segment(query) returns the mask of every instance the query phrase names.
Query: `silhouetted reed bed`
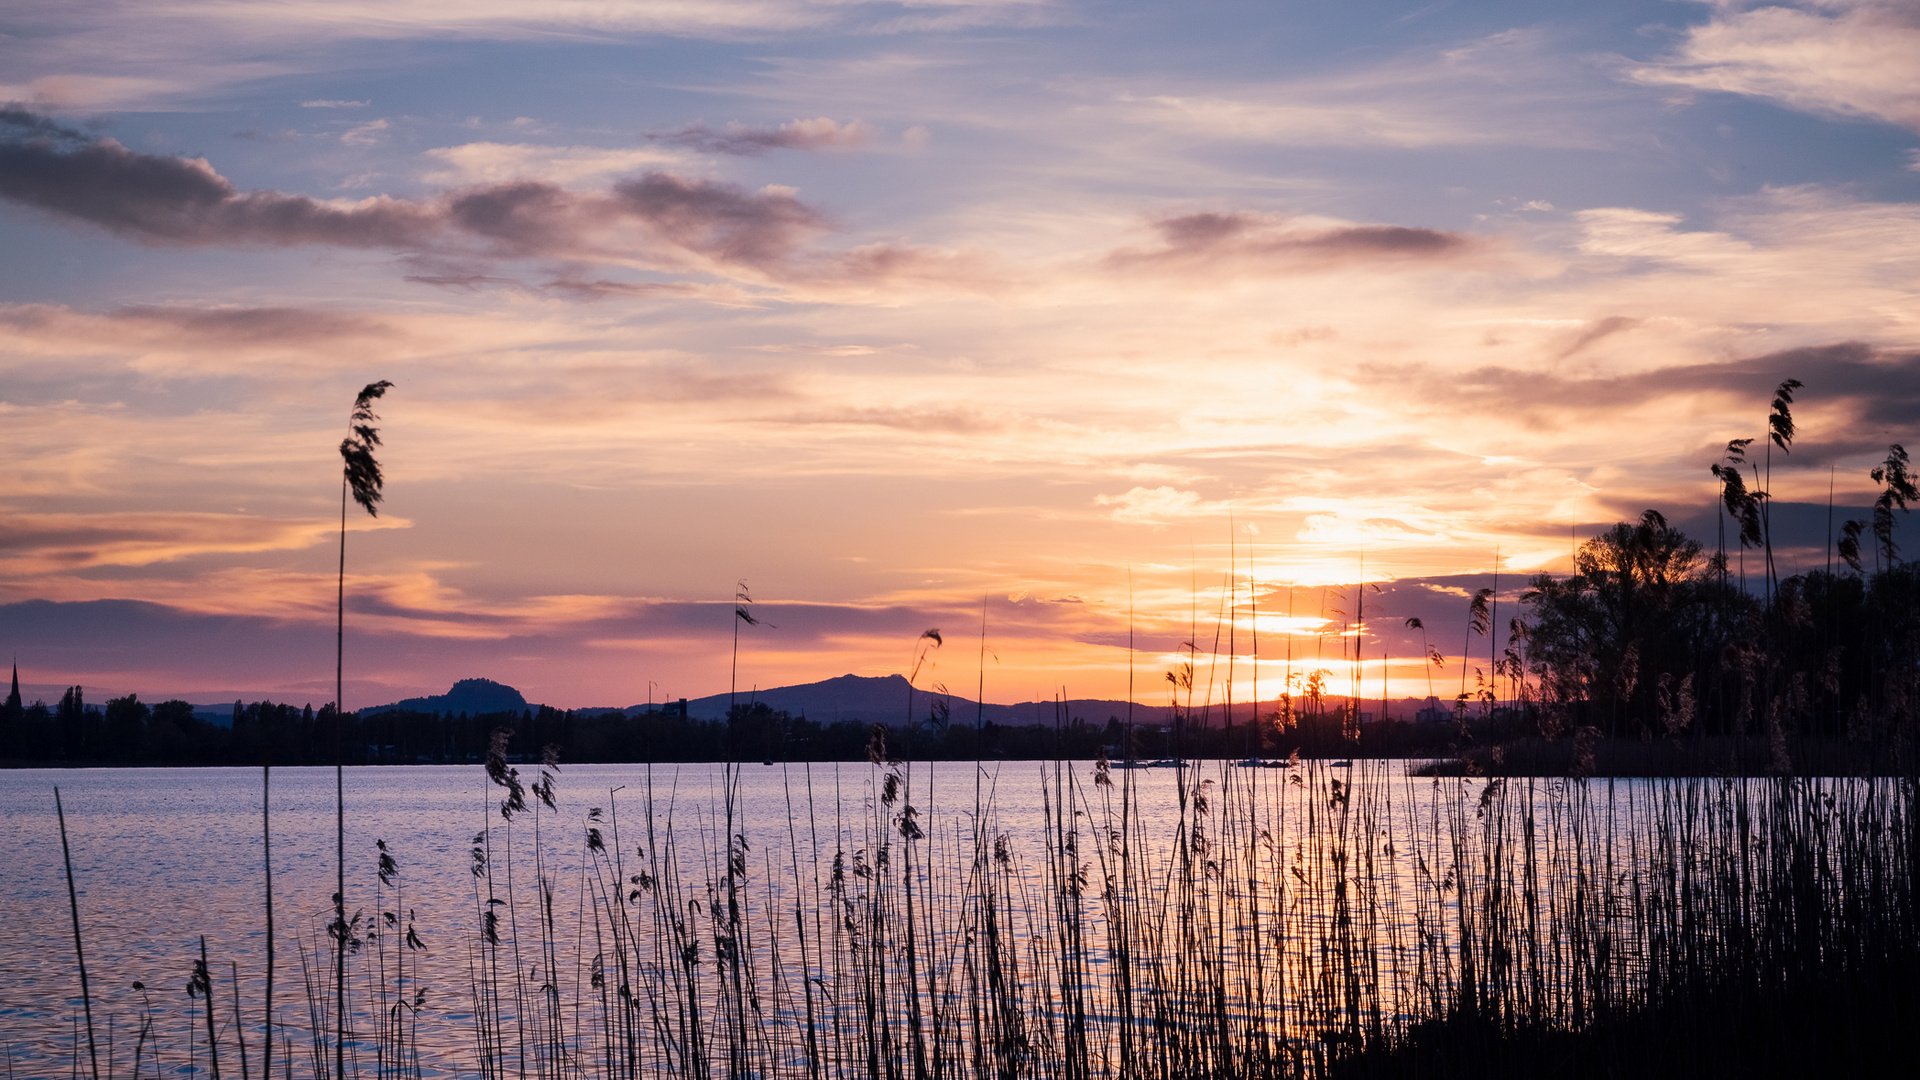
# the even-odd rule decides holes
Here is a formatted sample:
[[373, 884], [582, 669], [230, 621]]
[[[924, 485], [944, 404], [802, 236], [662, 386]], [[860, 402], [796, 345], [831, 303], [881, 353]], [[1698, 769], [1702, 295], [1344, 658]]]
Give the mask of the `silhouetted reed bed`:
[[1792, 772], [1815, 777], [1864, 777], [1911, 771], [1917, 746], [1892, 747], [1821, 737], [1695, 737], [1682, 740], [1627, 739], [1547, 740], [1537, 736], [1448, 748], [1450, 756], [1412, 765], [1418, 776], [1528, 777], [1543, 778], [1574, 776], [1623, 778], [1764, 777], [1779, 775], [1783, 756]]
[[[197, 1026], [143, 1022], [136, 1045], [98, 1040], [99, 1073], [260, 1075], [266, 1045], [279, 1075], [348, 1076], [895, 1078], [1604, 1075], [1718, 1074], [1864, 1061], [1906, 1040], [1920, 962], [1913, 881], [1920, 808], [1912, 778], [1557, 780], [1413, 777], [1397, 764], [1297, 762], [1283, 769], [1200, 762], [1178, 770], [1129, 770], [1098, 762], [1017, 763], [972, 772], [890, 761], [879, 738], [869, 766], [781, 766], [780, 807], [740, 797], [740, 766], [725, 767], [717, 790], [690, 795], [666, 766], [612, 792], [567, 791], [551, 760], [528, 782], [498, 754], [489, 766], [496, 792], [472, 838], [472, 921], [431, 936], [463, 959], [465, 986], [425, 986], [401, 867], [380, 847], [346, 925], [313, 923], [270, 1029], [254, 982], [214, 958], [188, 957], [179, 974], [196, 990]], [[346, 938], [348, 1015], [335, 1013], [338, 937]], [[87, 1039], [75, 1019], [73, 1071], [88, 1072]], [[421, 1015], [444, 1035], [422, 1047]]]

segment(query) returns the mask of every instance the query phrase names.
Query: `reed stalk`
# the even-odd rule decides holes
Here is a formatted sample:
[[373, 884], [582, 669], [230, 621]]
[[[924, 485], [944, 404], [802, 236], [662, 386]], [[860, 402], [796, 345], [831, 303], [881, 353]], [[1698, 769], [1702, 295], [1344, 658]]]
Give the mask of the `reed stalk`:
[[[1196, 761], [1165, 772], [1061, 760], [1009, 769], [975, 765], [972, 798], [948, 771], [894, 759], [877, 733], [871, 762], [817, 777], [809, 766], [747, 773], [741, 806], [785, 806], [785, 824], [727, 834], [723, 789], [689, 802], [677, 779], [646, 768], [644, 829], [619, 820], [616, 787], [599, 807], [577, 807], [544, 772], [538, 815], [580, 815], [578, 874], [561, 872], [560, 831], [548, 821], [530, 854], [505, 819], [473, 837], [477, 925], [467, 956], [475, 1028], [471, 1051], [430, 1065], [490, 1077], [707, 1080], [718, 1074], [820, 1080], [1060, 1080], [1532, 1075], [1572, 1056], [1647, 1075], [1806, 1060], [1815, 1051], [1862, 1063], [1892, 1038], [1876, 1019], [1920, 1001], [1919, 787], [1912, 778], [1602, 781], [1415, 777], [1381, 763], [1297, 762], [1275, 769]], [[419, 967], [399, 931], [402, 880], [386, 858], [375, 876], [379, 947], [358, 951], [347, 1009], [383, 1017], [369, 1029], [379, 1075], [424, 1075], [420, 1054], [448, 1051], [398, 1023]], [[302, 951], [316, 1078], [335, 1063], [332, 974]], [[194, 971], [210, 1071], [221, 1057], [205, 951]], [[534, 880], [494, 886], [493, 858], [534, 860]], [[517, 972], [502, 930], [520, 913], [528, 947]], [[510, 809], [516, 777], [503, 755], [492, 767]], [[1796, 1042], [1785, 1019], [1799, 1016], [1809, 1034]], [[144, 1022], [135, 1062], [156, 1042]], [[727, 910], [730, 874], [740, 913]]]
[[262, 1080], [272, 1080], [271, 1066], [273, 1043], [275, 962], [276, 954], [272, 874], [271, 817], [271, 765], [262, 764], [262, 808], [264, 943], [265, 964], [263, 1006], [265, 1028], [262, 1042], [261, 1063]]
[[74, 942], [86, 1028], [90, 1070], [94, 1080], [99, 1080], [99, 1067], [92, 1010], [92, 999], [85, 959], [75, 883], [63, 806], [58, 786], [54, 790], [70, 908]]

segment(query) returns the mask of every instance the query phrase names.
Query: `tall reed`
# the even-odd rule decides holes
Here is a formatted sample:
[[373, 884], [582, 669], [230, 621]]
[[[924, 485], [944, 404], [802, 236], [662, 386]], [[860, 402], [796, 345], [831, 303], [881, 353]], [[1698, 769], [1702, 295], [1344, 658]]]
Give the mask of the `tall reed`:
[[[1879, 1020], [1920, 1002], [1920, 910], [1912, 884], [1920, 855], [1920, 789], [1913, 778], [1595, 780], [1415, 777], [1378, 761], [1265, 768], [1210, 762], [1157, 771], [1061, 760], [982, 767], [943, 766], [899, 760], [881, 729], [864, 766], [751, 769], [729, 825], [724, 790], [689, 795], [686, 772], [645, 768], [636, 784], [574, 798], [545, 762], [534, 801], [503, 751], [489, 764], [495, 793], [471, 848], [476, 919], [467, 946], [471, 1031], [464, 1048], [421, 1036], [418, 972], [397, 863], [383, 847], [374, 865], [375, 920], [354, 951], [353, 1018], [330, 1016], [331, 973], [309, 971], [310, 1076], [371, 1063], [381, 1078], [449, 1070], [491, 1077], [793, 1077], [807, 1080], [1531, 1075], [1576, 1058], [1647, 1076], [1742, 1063], [1860, 1058], [1904, 1036]], [[559, 844], [576, 845], [578, 874], [561, 876]], [[328, 1031], [359, 1030], [345, 1058]], [[207, 1063], [226, 1051], [209, 1027]]]
[[[336, 776], [336, 891], [334, 896], [335, 918], [332, 931], [335, 942], [335, 1018], [342, 1026], [346, 1021], [346, 959], [351, 935], [346, 916], [345, 890], [345, 825], [343, 777], [344, 751], [341, 736], [343, 724], [344, 588], [348, 497], [372, 516], [377, 516], [377, 507], [383, 498], [383, 474], [372, 451], [381, 445], [372, 405], [394, 385], [388, 380], [366, 384], [356, 397], [349, 419], [348, 433], [338, 448], [343, 462], [337, 591], [336, 654], [336, 693], [333, 705], [334, 752]], [[344, 1079], [347, 1031], [344, 1025], [335, 1031], [335, 1075]]]

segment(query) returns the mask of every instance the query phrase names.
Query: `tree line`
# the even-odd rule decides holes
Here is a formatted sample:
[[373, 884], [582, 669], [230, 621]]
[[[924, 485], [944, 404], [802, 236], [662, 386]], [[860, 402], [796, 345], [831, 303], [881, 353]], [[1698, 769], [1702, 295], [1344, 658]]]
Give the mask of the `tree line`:
[[1244, 723], [1233, 729], [1177, 715], [1171, 724], [1129, 725], [1119, 715], [1095, 719], [1063, 713], [1051, 724], [1014, 725], [949, 722], [942, 698], [923, 694], [921, 716], [885, 726], [853, 721], [822, 722], [757, 703], [734, 706], [729, 721], [688, 718], [670, 709], [625, 713], [540, 708], [485, 714], [392, 710], [343, 716], [336, 736], [333, 709], [269, 702], [235, 703], [229, 725], [214, 724], [195, 715], [193, 705], [175, 699], [150, 705], [129, 694], [95, 706], [74, 686], [54, 706], [10, 700], [0, 712], [0, 760], [15, 765], [272, 765], [477, 764], [486, 760], [494, 731], [508, 731], [507, 754], [517, 762], [540, 761], [549, 748], [564, 761], [576, 763], [755, 761], [859, 761], [874, 758], [926, 760], [1010, 759], [1015, 760], [1216, 758], [1301, 751], [1311, 756], [1363, 753], [1375, 756], [1440, 751], [1448, 733], [1402, 723], [1368, 725], [1359, 742], [1343, 741], [1340, 722], [1333, 710], [1301, 714], [1280, 746], [1272, 729]]

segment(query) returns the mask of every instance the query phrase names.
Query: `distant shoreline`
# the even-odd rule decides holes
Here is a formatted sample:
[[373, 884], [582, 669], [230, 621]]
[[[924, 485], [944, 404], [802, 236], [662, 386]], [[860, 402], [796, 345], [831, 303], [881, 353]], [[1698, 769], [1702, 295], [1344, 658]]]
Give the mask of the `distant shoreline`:
[[[1776, 768], [1776, 747], [1764, 736], [1707, 738], [1680, 742], [1601, 739], [1584, 748], [1592, 760], [1581, 762], [1582, 747], [1571, 739], [1549, 741], [1535, 737], [1449, 749], [1370, 752], [1364, 746], [1299, 752], [1298, 761], [1323, 765], [1349, 760], [1419, 763], [1408, 772], [1419, 777], [1474, 777], [1526, 779], [1760, 778], [1787, 776], [1807, 778], [1854, 778], [1903, 774], [1901, 749], [1830, 739], [1796, 738], [1785, 745], [1787, 771]], [[58, 761], [0, 757], [0, 770], [167, 769], [253, 769], [267, 763], [279, 768], [330, 768], [331, 762], [140, 761], [106, 758]], [[564, 745], [560, 753], [564, 765], [718, 765], [730, 762], [747, 766], [869, 763], [865, 754], [779, 757], [671, 757], [567, 760]], [[1108, 758], [1118, 768], [1128, 761], [1141, 770], [1162, 771], [1177, 759], [1187, 766], [1286, 769], [1287, 754], [1266, 755], [1193, 755], [1182, 758]], [[1102, 756], [1097, 745], [1090, 752], [1065, 754], [901, 755], [898, 760], [920, 763], [979, 761], [985, 763], [1082, 762], [1092, 766]], [[483, 767], [483, 756], [468, 761], [349, 761], [351, 767]], [[511, 764], [538, 764], [538, 756], [512, 755]], [[1052, 736], [1051, 729], [1026, 729], [1029, 735]]]

